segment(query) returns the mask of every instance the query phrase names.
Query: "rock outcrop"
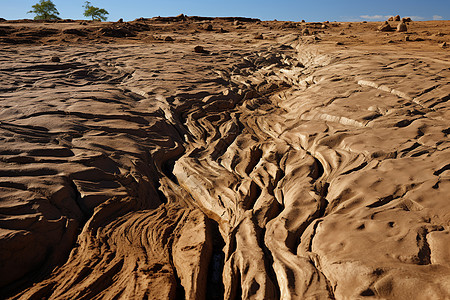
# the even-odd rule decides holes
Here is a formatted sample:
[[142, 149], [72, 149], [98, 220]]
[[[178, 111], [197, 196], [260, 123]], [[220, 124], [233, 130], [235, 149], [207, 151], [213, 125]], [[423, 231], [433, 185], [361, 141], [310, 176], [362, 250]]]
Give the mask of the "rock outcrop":
[[[104, 26], [113, 30], [129, 29], [135, 36], [105, 37], [94, 24], [83, 27], [88, 37], [96, 36], [97, 42], [62, 32], [75, 24], [50, 26], [56, 33], [28, 45], [13, 44], [8, 38], [23, 41], [25, 29], [9, 29], [0, 40], [0, 101], [0, 294], [2, 298], [23, 299], [353, 299], [372, 297], [384, 299], [445, 299], [450, 297], [450, 233], [448, 196], [450, 192], [449, 61], [436, 40], [386, 44], [386, 34], [375, 31], [377, 24], [329, 27], [326, 33], [319, 33], [321, 24], [307, 24], [317, 31], [317, 39], [300, 36], [299, 29], [272, 22], [250, 23], [236, 31], [232, 20], [208, 20], [229, 33], [195, 31], [200, 24], [176, 19], [139, 20], [123, 27]], [[157, 31], [174, 38], [171, 43], [148, 38]], [[449, 32], [448, 26], [428, 27], [423, 31]], [[80, 44], [60, 42], [57, 37], [80, 39]], [[420, 34], [420, 24], [414, 23], [416, 35]], [[264, 40], [253, 38], [264, 31]], [[52, 56], [60, 58], [60, 62], [50, 62]], [[345, 46], [335, 46], [342, 38]]]

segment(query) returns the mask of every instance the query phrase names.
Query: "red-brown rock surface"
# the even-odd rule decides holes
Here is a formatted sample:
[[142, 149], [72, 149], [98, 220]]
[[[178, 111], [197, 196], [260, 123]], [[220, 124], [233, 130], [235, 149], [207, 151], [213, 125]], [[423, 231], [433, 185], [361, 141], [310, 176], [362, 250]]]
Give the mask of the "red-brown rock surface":
[[[449, 41], [450, 25], [448, 21], [408, 23], [408, 33], [376, 31], [380, 23], [327, 23], [258, 22], [236, 18], [211, 19], [184, 17], [144, 19], [121, 23], [21, 23], [9, 21], [0, 24], [0, 297], [16, 299], [325, 299], [351, 299], [373, 297], [388, 299], [444, 299], [450, 297], [450, 137], [450, 51], [438, 45]], [[310, 35], [301, 35], [306, 27]]]

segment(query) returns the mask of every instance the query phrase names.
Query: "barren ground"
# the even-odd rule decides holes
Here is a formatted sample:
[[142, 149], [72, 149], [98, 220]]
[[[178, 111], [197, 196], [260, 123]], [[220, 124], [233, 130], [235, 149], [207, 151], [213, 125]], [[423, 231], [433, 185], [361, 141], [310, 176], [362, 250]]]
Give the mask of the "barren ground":
[[[141, 19], [123, 23], [107, 23], [0, 21], [0, 298], [24, 299], [318, 299], [450, 299], [450, 49], [450, 21], [410, 22], [406, 33], [376, 31], [380, 23], [298, 23], [229, 18], [190, 18]], [[195, 46], [202, 46], [204, 51], [194, 51]]]

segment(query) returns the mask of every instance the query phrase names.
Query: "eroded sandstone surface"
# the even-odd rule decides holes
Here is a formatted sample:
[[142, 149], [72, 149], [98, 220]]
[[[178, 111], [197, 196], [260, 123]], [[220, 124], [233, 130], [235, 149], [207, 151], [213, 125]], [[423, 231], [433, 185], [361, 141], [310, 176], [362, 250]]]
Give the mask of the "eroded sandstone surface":
[[[410, 22], [406, 33], [376, 31], [378, 24], [260, 22], [256, 20], [189, 18], [143, 19], [134, 22], [81, 25], [77, 23], [37, 24], [0, 23], [0, 287], [1, 297], [18, 299], [352, 299], [374, 297], [388, 299], [444, 299], [450, 297], [450, 105], [450, 51], [439, 44], [449, 40], [449, 22]], [[193, 51], [199, 45], [204, 51]]]

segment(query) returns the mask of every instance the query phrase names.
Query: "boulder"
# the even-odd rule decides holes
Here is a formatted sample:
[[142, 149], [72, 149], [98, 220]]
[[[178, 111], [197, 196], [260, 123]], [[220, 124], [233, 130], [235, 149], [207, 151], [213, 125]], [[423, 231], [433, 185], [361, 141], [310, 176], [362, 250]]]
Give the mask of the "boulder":
[[388, 17], [388, 21], [394, 21], [394, 17], [390, 17], [389, 19]]
[[304, 36], [310, 35], [310, 33], [308, 29], [309, 28], [304, 28], [303, 30], [302, 28], [301, 35]]
[[394, 21], [400, 21], [401, 19], [399, 15], [397, 15], [394, 17]]
[[400, 22], [397, 27], [397, 32], [405, 32], [407, 31], [407, 27], [406, 23], [402, 22]]
[[404, 17], [403, 19], [402, 17], [402, 22], [412, 22], [411, 18], [409, 17]]
[[59, 63], [61, 61], [59, 57], [55, 56], [51, 57], [51, 62], [54, 62]]
[[378, 31], [386, 32], [388, 31], [392, 31], [393, 29], [386, 20], [383, 24], [378, 27]]
[[195, 47], [194, 48], [194, 52], [199, 53], [207, 53], [207, 51], [201, 46], [197, 46]]

